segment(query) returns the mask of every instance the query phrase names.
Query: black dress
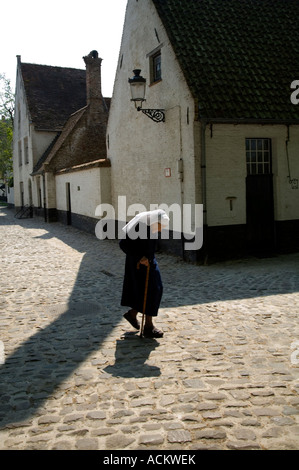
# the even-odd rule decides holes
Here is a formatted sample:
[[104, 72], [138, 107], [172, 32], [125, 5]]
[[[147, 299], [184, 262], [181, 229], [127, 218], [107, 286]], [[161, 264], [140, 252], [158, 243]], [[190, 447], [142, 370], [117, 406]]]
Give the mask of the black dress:
[[[120, 241], [120, 247], [126, 254], [125, 271], [121, 303], [122, 306], [126, 306], [150, 316], [157, 316], [163, 292], [163, 287], [159, 268], [155, 256], [156, 240], [150, 238], [150, 226], [147, 229], [148, 238], [144, 239], [138, 238], [133, 240], [128, 236]], [[147, 267], [138, 263], [142, 257], [146, 257], [150, 261], [150, 266], [146, 307], [145, 312], [143, 312], [145, 286]]]

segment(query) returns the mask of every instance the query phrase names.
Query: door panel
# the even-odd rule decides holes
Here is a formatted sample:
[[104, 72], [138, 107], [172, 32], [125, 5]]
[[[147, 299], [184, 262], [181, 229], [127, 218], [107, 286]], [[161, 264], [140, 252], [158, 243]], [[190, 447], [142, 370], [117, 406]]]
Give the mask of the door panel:
[[246, 139], [246, 160], [247, 166], [246, 189], [246, 205], [247, 227], [247, 241], [250, 249], [257, 253], [268, 252], [274, 249], [275, 245], [275, 229], [274, 214], [273, 191], [272, 158], [271, 139]]
[[270, 250], [274, 248], [275, 242], [274, 217], [273, 202], [273, 193], [272, 174], [268, 174], [266, 175], [251, 175], [246, 177], [246, 188], [247, 232], [247, 239], [250, 247], [258, 251]]

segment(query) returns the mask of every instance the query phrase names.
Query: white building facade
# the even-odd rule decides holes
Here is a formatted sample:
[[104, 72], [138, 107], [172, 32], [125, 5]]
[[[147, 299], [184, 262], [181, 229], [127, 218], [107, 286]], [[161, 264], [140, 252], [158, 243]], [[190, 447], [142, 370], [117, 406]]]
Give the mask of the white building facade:
[[17, 210], [26, 205], [32, 205], [39, 207], [41, 197], [36, 187], [34, 187], [31, 175], [34, 166], [40, 157], [50, 144], [56, 134], [55, 131], [36, 130], [32, 120], [25, 91], [21, 68], [21, 59], [18, 55], [15, 97], [15, 113], [13, 139], [13, 162], [14, 184], [14, 205]]
[[[188, 73], [193, 67], [182, 69], [183, 61], [178, 54], [187, 55], [188, 40], [183, 44], [182, 51], [171, 37], [174, 19], [167, 7], [191, 11], [188, 19], [192, 27], [192, 7], [194, 11], [194, 37], [198, 38], [200, 26], [196, 23], [200, 2], [195, 8], [191, 2], [184, 6], [178, 1], [129, 0], [126, 14], [107, 132], [107, 152], [111, 165], [111, 181], [112, 201], [116, 208], [119, 195], [126, 196], [128, 206], [141, 203], [147, 210], [154, 206], [180, 204], [184, 218], [184, 204], [194, 208], [197, 203], [203, 206], [204, 243], [198, 253], [200, 260], [209, 257], [243, 253], [251, 249], [262, 252], [285, 248], [290, 244], [299, 248], [299, 191], [298, 187], [299, 169], [299, 126], [293, 118], [280, 119], [274, 114], [262, 120], [249, 110], [247, 118], [230, 116], [234, 111], [234, 101], [229, 102], [227, 115], [218, 116], [203, 112], [199, 97], [195, 96]], [[163, 108], [165, 112], [165, 122], [156, 123], [133, 107], [128, 81], [133, 75], [133, 69], [141, 70], [140, 75], [146, 78], [146, 101], [142, 104], [143, 108]], [[177, 37], [181, 28], [184, 35], [184, 24], [177, 13], [175, 20], [178, 24]], [[217, 90], [216, 85], [206, 100], [216, 100]], [[194, 212], [192, 208], [191, 228], [195, 227]], [[218, 66], [216, 61], [212, 68], [218, 73]], [[289, 98], [291, 89], [285, 104], [291, 106]], [[194, 254], [183, 254], [194, 259]], [[218, 32], [215, 28], [209, 37]], [[155, 67], [159, 69], [155, 77]], [[181, 249], [176, 245], [175, 252]], [[180, 227], [184, 228], [184, 219]]]

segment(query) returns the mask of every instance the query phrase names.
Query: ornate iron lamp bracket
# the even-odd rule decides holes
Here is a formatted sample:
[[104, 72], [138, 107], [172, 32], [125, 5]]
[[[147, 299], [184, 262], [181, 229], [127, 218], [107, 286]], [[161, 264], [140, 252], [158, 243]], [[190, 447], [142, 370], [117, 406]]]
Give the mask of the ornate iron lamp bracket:
[[137, 110], [140, 111], [151, 119], [155, 122], [165, 122], [165, 113], [163, 109], [144, 109], [140, 107], [138, 107]]

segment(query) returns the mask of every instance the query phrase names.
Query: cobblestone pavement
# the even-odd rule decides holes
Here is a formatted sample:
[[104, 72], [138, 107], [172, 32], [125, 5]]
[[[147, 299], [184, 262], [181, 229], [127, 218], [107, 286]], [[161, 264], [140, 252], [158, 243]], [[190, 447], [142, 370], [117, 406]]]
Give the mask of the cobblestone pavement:
[[42, 219], [14, 220], [12, 210], [2, 209], [0, 213], [0, 242], [1, 252], [0, 305], [1, 309], [0, 348], [0, 449], [119, 449], [123, 450], [278, 449], [299, 449], [298, 397], [299, 381], [299, 253], [265, 259], [250, 259], [199, 266], [184, 263], [173, 255], [157, 254], [164, 285], [164, 295], [156, 325], [165, 331], [164, 338], [158, 340], [140, 339], [123, 318], [124, 308], [119, 305], [125, 259], [116, 241], [100, 241], [94, 236], [60, 224], [45, 224]]

